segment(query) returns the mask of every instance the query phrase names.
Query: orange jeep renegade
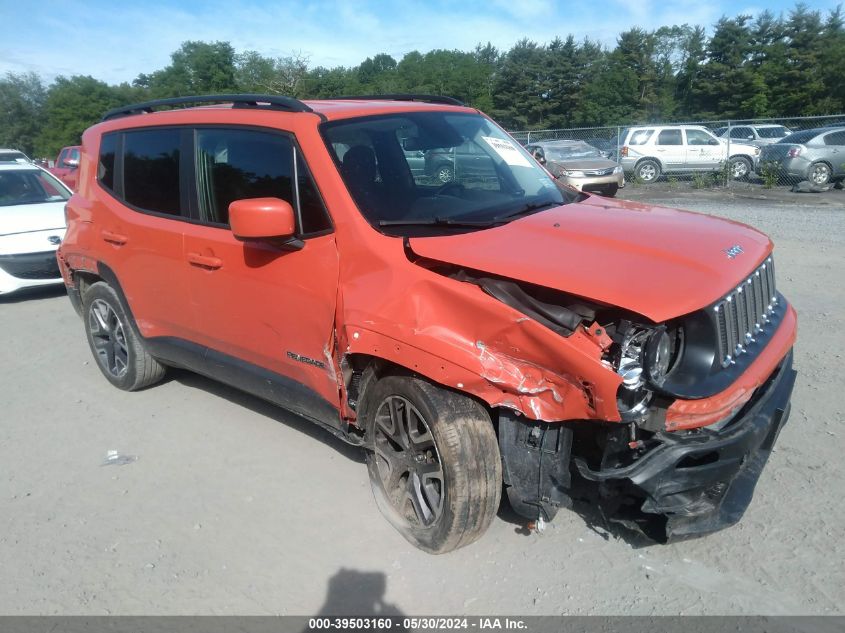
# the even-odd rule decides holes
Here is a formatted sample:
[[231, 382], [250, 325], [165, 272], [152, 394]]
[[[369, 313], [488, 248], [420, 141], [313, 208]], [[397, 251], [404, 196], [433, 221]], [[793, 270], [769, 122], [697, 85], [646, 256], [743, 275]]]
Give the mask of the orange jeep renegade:
[[[515, 511], [539, 527], [572, 502], [573, 486], [594, 491], [606, 514], [664, 539], [716, 531], [739, 521], [791, 406], [796, 313], [776, 290], [771, 241], [749, 226], [712, 217], [581, 194], [560, 186], [521, 146], [484, 114], [446, 97], [391, 95], [303, 102], [280, 96], [218, 95], [152, 101], [110, 111], [83, 135], [78, 191], [67, 204], [67, 234], [57, 255], [71, 301], [80, 314], [93, 355], [107, 380], [123, 390], [138, 390], [161, 380], [168, 366], [190, 369], [287, 408], [365, 450], [375, 499], [385, 516], [410, 541], [427, 552], [447, 552], [478, 539], [496, 515], [503, 489]], [[447, 154], [458, 149], [474, 156], [472, 169], [458, 162], [446, 183], [416, 166], [428, 153]]]

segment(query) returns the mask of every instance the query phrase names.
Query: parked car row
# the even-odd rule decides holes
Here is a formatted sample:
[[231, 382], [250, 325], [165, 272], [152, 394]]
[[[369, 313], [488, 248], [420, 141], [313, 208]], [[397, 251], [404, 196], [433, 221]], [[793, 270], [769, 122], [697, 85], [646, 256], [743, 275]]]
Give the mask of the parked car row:
[[[845, 180], [845, 125], [823, 127], [792, 132], [783, 125], [761, 124], [718, 128], [712, 131], [697, 125], [652, 125], [623, 128], [619, 140], [619, 155], [599, 148], [614, 145], [614, 141], [598, 139], [541, 141], [527, 144], [529, 150], [536, 154], [536, 148], [586, 146], [592, 146], [597, 155], [609, 156], [623, 168], [624, 172], [642, 183], [651, 183], [666, 175], [726, 170], [733, 179], [745, 179], [754, 174], [797, 182], [806, 180], [816, 187]], [[577, 182], [567, 182], [577, 187]]]

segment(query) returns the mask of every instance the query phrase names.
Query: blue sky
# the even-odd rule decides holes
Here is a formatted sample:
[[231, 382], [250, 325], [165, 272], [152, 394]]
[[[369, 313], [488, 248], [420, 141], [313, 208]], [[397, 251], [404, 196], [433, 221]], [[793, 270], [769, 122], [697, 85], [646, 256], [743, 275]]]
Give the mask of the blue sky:
[[[356, 65], [369, 56], [385, 51], [398, 59], [408, 51], [441, 48], [470, 50], [479, 42], [490, 42], [505, 50], [524, 36], [540, 42], [571, 33], [579, 39], [588, 36], [612, 47], [617, 33], [635, 25], [649, 29], [668, 24], [701, 24], [709, 28], [722, 14], [757, 13], [767, 7], [776, 13], [790, 10], [795, 2], [783, 0], [677, 0], [665, 3], [624, 0], [464, 0], [412, 2], [320, 0], [305, 3], [282, 0], [202, 0], [125, 2], [117, 0], [0, 0], [0, 73], [34, 71], [49, 81], [58, 75], [86, 74], [111, 83], [133, 80], [139, 73], [154, 71], [169, 64], [169, 56], [184, 40], [229, 41], [237, 51], [256, 50], [267, 56], [284, 56], [296, 51], [308, 57], [312, 66]], [[808, 4], [823, 11], [832, 8], [842, 0], [817, 0]]]

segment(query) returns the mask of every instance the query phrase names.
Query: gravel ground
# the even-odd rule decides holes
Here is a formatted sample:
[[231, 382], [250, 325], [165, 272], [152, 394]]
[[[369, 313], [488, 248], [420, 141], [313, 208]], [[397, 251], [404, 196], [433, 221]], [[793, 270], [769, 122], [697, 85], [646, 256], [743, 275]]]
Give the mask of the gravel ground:
[[[722, 215], [758, 226], [777, 243], [779, 286], [799, 310], [801, 330], [794, 364], [799, 371], [792, 414], [759, 485], [754, 502], [739, 526], [702, 539], [666, 546], [653, 545], [605, 526], [595, 514], [562, 512], [543, 536], [526, 533], [505, 508], [481, 542], [452, 554], [432, 558], [414, 549], [381, 518], [371, 496], [361, 454], [294, 416], [206, 379], [181, 372], [151, 390], [130, 394], [111, 388], [92, 362], [79, 319], [60, 290], [0, 300], [0, 405], [0, 614], [312, 614], [316, 613], [461, 614], [842, 614], [845, 601], [845, 505], [840, 500], [845, 489], [842, 356], [845, 345], [845, 192], [797, 197], [784, 191], [721, 192], [627, 187], [625, 197]], [[101, 465], [109, 450], [138, 458], [124, 465]]]

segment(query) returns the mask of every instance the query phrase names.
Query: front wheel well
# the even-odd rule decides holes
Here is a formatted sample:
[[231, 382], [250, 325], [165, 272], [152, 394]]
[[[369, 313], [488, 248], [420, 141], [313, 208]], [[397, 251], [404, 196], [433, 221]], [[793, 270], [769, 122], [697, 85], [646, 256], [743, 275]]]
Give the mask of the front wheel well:
[[84, 295], [89, 287], [98, 282], [104, 281], [104, 279], [98, 275], [94, 273], [86, 271], [75, 271], [73, 276], [81, 298]]

